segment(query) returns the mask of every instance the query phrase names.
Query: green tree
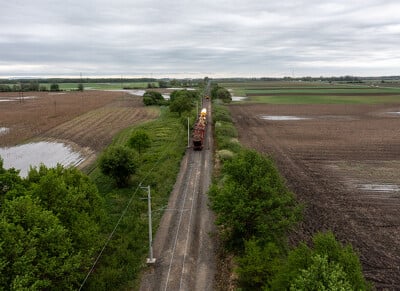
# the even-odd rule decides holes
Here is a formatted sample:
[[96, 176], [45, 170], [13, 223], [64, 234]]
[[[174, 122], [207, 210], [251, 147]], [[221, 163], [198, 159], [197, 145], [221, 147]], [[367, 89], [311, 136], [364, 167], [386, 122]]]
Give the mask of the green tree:
[[193, 103], [191, 99], [184, 95], [178, 95], [171, 100], [169, 107], [171, 112], [177, 112], [180, 117], [182, 113], [188, 111], [190, 111], [193, 107]]
[[159, 87], [160, 88], [168, 88], [168, 82], [164, 80], [160, 80], [158, 81]]
[[236, 260], [238, 265], [236, 272], [238, 275], [238, 280], [241, 288], [245, 290], [260, 290], [263, 286], [267, 286], [268, 282], [275, 273], [280, 261], [282, 252], [274, 243], [262, 244], [254, 238], [245, 242], [245, 254]]
[[54, 83], [53, 82], [50, 86], [50, 91], [60, 91], [59, 86], [58, 84]]
[[40, 85], [39, 91], [48, 91], [48, 89], [46, 85]]
[[212, 186], [210, 192], [210, 197], [212, 204], [212, 208], [217, 212], [217, 217], [216, 222], [223, 227], [224, 232], [227, 236], [235, 245], [242, 246], [244, 241], [249, 239], [254, 236], [261, 239], [265, 242], [273, 242], [279, 245], [283, 244], [282, 239], [290, 228], [297, 222], [300, 217], [300, 208], [294, 199], [293, 194], [288, 191], [272, 161], [252, 150], [244, 150], [232, 159], [225, 162], [222, 169], [222, 173], [224, 176], [222, 184]]
[[222, 100], [225, 103], [230, 103], [232, 101], [232, 97], [230, 92], [227, 89], [223, 88], [219, 88], [217, 91], [217, 98]]
[[341, 291], [354, 290], [351, 285], [347, 278], [347, 276], [343, 269], [338, 263], [334, 262], [329, 262], [327, 256], [323, 256], [316, 254], [311, 257], [311, 262], [310, 266], [306, 269], [301, 270], [301, 274], [297, 277], [294, 280], [291, 284], [290, 289], [291, 291], [298, 290], [300, 291], [305, 290], [312, 290]]
[[[280, 267], [275, 278], [272, 282], [271, 290], [287, 290], [292, 287], [294, 291], [303, 286], [314, 286], [311, 284], [316, 284], [326, 290], [357, 290], [370, 290], [371, 286], [365, 280], [362, 273], [361, 264], [357, 255], [350, 245], [343, 246], [337, 241], [332, 233], [317, 233], [313, 238], [313, 249], [302, 243], [296, 248], [290, 251], [287, 258]], [[323, 289], [306, 289], [304, 290], [325, 290]], [[345, 288], [350, 284], [351, 288]]]
[[123, 187], [127, 186], [130, 176], [136, 172], [138, 165], [138, 155], [136, 151], [127, 147], [121, 146], [112, 146], [105, 150], [100, 159], [99, 163], [102, 173], [113, 178], [116, 182], [118, 187]]
[[3, 198], [4, 200], [6, 193], [7, 193], [12, 190], [20, 187], [22, 183], [22, 180], [19, 175], [19, 171], [14, 169], [15, 168], [8, 169], [4, 169], [3, 164], [3, 160], [0, 156], [0, 210], [1, 208], [1, 203]]
[[76, 289], [83, 278], [82, 270], [86, 270], [90, 267], [94, 254], [98, 251], [101, 242], [100, 225], [105, 217], [103, 201], [94, 185], [87, 176], [74, 168], [64, 168], [60, 165], [50, 169], [42, 165], [29, 171], [27, 178], [23, 179], [18, 176], [18, 171], [11, 169], [5, 170], [0, 158], [0, 187], [1, 191], [0, 200], [0, 290], [69, 290]]
[[216, 84], [212, 89], [211, 92], [211, 97], [214, 99], [219, 99], [223, 101], [224, 103], [228, 103], [232, 101], [232, 97], [230, 92], [227, 89]]
[[142, 150], [146, 149], [146, 148], [150, 147], [151, 143], [151, 141], [149, 135], [143, 130], [136, 130], [129, 139], [128, 141], [128, 145], [132, 148], [136, 149], [139, 153], [140, 154]]
[[162, 105], [166, 104], [165, 101], [165, 100], [161, 93], [153, 91], [146, 91], [143, 96], [143, 101], [146, 106], [155, 105]]
[[30, 185], [29, 190], [30, 195], [39, 199], [42, 206], [51, 211], [56, 215], [63, 225], [70, 233], [72, 245], [76, 251], [80, 251], [85, 254], [82, 263], [87, 264], [91, 261], [91, 257], [96, 250], [100, 239], [100, 224], [104, 218], [104, 201], [100, 196], [94, 183], [84, 174], [75, 168], [64, 168], [61, 164], [52, 169], [42, 165], [38, 168], [31, 169], [26, 180]]
[[81, 266], [82, 253], [74, 252], [68, 232], [62, 225], [57, 217], [50, 211], [46, 210], [39, 205], [39, 201], [27, 195], [6, 201], [0, 216], [0, 289], [5, 290], [72, 290], [77, 288], [82, 277]]

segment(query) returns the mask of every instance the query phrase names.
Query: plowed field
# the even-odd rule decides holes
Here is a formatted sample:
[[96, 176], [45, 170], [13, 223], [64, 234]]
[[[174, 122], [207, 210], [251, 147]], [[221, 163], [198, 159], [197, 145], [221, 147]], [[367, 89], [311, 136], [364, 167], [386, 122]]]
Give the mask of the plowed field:
[[122, 129], [140, 122], [156, 118], [159, 114], [157, 110], [143, 106], [142, 97], [135, 96], [122, 92], [98, 91], [85, 91], [83, 92], [52, 93], [44, 92], [25, 92], [23, 98], [19, 98], [19, 93], [0, 93], [0, 118], [0, 127], [7, 128], [7, 133], [0, 136], [0, 146], [12, 146], [33, 139], [46, 140], [46, 139], [63, 141], [79, 148], [86, 148], [88, 153], [98, 152], [111, 142], [115, 134]]
[[271, 105], [250, 104], [229, 106], [236, 126], [239, 132], [239, 139], [245, 145], [272, 156], [288, 184], [300, 201], [306, 204], [305, 219], [298, 231], [291, 236], [292, 243], [308, 239], [315, 231], [332, 230], [342, 242], [351, 243], [360, 256], [366, 278], [374, 283], [378, 290], [388, 289], [395, 290], [400, 286], [400, 174], [400, 105]]

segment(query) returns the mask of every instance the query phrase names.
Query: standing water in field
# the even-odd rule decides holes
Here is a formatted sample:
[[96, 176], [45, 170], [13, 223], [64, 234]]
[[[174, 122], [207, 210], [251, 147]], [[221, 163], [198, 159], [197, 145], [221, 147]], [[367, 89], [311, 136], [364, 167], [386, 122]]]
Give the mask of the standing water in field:
[[25, 144], [12, 147], [0, 148], [0, 155], [4, 162], [4, 168], [14, 168], [20, 171], [20, 176], [25, 177], [27, 176], [30, 166], [34, 167], [43, 164], [48, 167], [55, 167], [58, 163], [64, 166], [77, 166], [84, 160], [79, 153], [75, 152], [69, 147], [62, 143], [48, 142], [38, 142], [34, 143]]
[[241, 96], [232, 96], [232, 101], [242, 101], [247, 99], [247, 97]]
[[307, 120], [311, 118], [309, 118], [294, 116], [281, 116], [265, 115], [261, 115], [260, 118], [265, 120], [278, 121], [290, 121], [303, 120]]
[[9, 132], [9, 128], [4, 127], [0, 127], [0, 136], [3, 135], [7, 134]]

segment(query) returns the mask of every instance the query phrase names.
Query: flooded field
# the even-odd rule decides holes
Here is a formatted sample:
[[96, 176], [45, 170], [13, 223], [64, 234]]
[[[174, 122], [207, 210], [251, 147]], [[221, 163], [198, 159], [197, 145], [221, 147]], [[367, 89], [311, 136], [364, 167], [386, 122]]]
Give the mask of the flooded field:
[[78, 166], [84, 159], [79, 153], [75, 152], [68, 146], [62, 143], [50, 142], [36, 142], [10, 147], [0, 148], [0, 155], [4, 162], [4, 168], [14, 168], [20, 170], [20, 175], [25, 178], [31, 166], [35, 167], [43, 164], [48, 167], [55, 167], [58, 163], [64, 166]]

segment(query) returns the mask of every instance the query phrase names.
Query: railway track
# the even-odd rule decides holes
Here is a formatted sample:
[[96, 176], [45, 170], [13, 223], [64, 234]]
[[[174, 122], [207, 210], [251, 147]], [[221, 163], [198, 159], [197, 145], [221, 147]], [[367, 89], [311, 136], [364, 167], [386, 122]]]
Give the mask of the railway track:
[[[140, 290], [212, 290], [215, 271], [215, 245], [211, 233], [215, 231], [213, 215], [208, 208], [208, 202], [206, 193], [211, 182], [212, 154], [211, 113], [206, 131], [205, 144], [202, 151], [194, 151], [189, 147], [181, 163], [181, 169], [175, 186], [153, 242], [153, 250], [156, 263], [143, 275]], [[208, 112], [210, 113], [210, 105], [205, 103]]]

